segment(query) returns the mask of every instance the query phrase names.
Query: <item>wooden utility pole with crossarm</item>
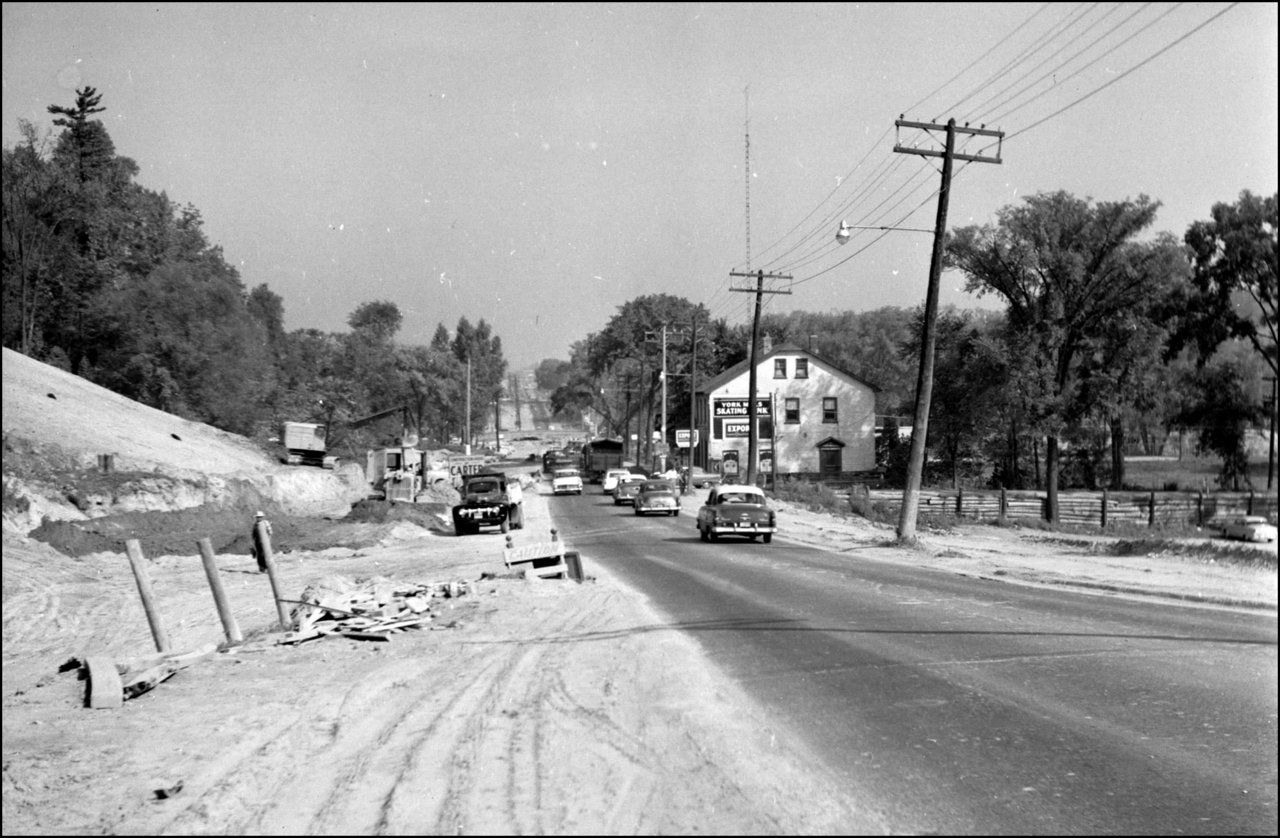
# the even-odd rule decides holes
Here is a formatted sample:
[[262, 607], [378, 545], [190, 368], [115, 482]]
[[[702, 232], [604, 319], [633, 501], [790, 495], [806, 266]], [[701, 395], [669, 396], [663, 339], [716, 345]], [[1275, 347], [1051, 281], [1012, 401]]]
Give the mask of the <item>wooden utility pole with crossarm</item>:
[[765, 274], [762, 269], [754, 273], [731, 272], [731, 276], [740, 277], [748, 277], [755, 276], [757, 280], [756, 288], [732, 288], [728, 290], [756, 294], [755, 308], [749, 362], [749, 391], [747, 411], [749, 422], [749, 435], [747, 473], [745, 482], [750, 485], [755, 485], [756, 479], [758, 440], [758, 417], [756, 409], [757, 391], [757, 357], [762, 299], [763, 294], [791, 294], [790, 290], [764, 290], [764, 279], [775, 279], [792, 280], [790, 275]]
[[[1003, 138], [1003, 132], [980, 128], [958, 127], [952, 118], [946, 125], [912, 122], [900, 119], [895, 122], [896, 127], [946, 132], [945, 151], [895, 145], [894, 152], [943, 158], [942, 181], [939, 194], [935, 233], [926, 297], [924, 322], [921, 338], [920, 360], [907, 480], [904, 492], [897, 534], [900, 542], [915, 542], [919, 499], [924, 463], [933, 374], [939, 289], [953, 161], [1000, 163], [999, 146]], [[997, 153], [995, 157], [956, 153], [955, 148], [956, 134], [987, 136], [997, 139]]]

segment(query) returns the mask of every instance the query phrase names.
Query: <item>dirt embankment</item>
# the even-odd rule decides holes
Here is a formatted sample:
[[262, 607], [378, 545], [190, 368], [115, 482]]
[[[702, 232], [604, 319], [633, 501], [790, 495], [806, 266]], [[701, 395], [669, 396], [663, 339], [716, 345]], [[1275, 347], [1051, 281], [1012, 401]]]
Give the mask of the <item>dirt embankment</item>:
[[[261, 507], [283, 516], [341, 516], [366, 493], [361, 469], [354, 466], [333, 471], [281, 465], [273, 454], [247, 439], [141, 405], [53, 367], [4, 348], [3, 361], [4, 530], [26, 534], [48, 520], [81, 521], [115, 515], [205, 508], [251, 514]], [[110, 457], [110, 472], [104, 472], [99, 461]]]

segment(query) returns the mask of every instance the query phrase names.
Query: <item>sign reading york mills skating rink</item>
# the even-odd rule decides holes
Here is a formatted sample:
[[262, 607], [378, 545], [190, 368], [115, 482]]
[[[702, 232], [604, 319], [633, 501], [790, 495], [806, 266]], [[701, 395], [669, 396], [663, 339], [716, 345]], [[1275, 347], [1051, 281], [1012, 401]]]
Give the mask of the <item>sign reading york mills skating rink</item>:
[[[748, 417], [748, 398], [715, 398], [713, 402], [713, 417], [716, 427], [716, 438], [735, 437], [748, 437], [750, 433], [750, 423]], [[771, 417], [770, 398], [756, 398], [756, 416], [761, 417]]]

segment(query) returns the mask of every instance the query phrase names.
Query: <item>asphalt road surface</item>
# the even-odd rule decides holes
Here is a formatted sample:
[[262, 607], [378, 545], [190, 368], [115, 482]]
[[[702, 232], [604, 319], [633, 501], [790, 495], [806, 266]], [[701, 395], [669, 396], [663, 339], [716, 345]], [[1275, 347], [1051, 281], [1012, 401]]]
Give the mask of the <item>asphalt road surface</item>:
[[570, 544], [649, 597], [673, 628], [690, 633], [716, 663], [776, 717], [781, 735], [796, 735], [845, 782], [851, 800], [894, 832], [992, 834], [1275, 834], [1277, 830], [1277, 628], [1275, 615], [1094, 596], [1012, 585], [860, 559], [856, 552], [834, 553], [787, 542], [784, 530], [768, 545], [739, 538], [700, 543], [694, 522], [701, 494], [686, 497], [682, 515], [639, 518], [588, 483], [584, 495], [547, 498], [553, 517]]

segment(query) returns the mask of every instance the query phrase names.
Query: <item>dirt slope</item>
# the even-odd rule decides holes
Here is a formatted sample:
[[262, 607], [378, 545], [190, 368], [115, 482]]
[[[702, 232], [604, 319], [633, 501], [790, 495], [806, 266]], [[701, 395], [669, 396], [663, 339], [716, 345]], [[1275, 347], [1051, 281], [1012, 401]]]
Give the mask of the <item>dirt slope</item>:
[[[166, 511], [196, 507], [253, 509], [261, 501], [289, 515], [341, 515], [365, 493], [359, 469], [335, 471], [284, 466], [250, 440], [139, 404], [56, 368], [4, 348], [2, 405], [5, 467], [5, 529], [25, 533], [39, 526], [43, 519], [81, 520], [134, 511]], [[113, 454], [113, 474], [98, 471], [98, 455]]]

